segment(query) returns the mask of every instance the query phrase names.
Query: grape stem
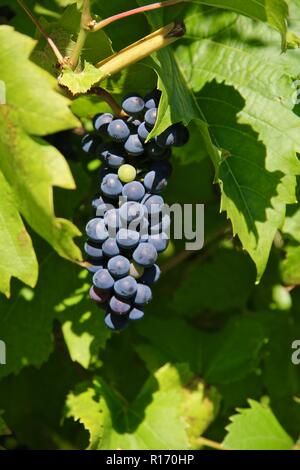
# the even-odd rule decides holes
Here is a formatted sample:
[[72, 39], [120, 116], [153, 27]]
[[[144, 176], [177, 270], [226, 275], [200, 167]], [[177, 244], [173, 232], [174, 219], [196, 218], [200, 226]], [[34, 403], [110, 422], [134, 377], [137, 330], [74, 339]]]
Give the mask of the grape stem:
[[57, 59], [59, 64], [62, 66], [66, 64], [66, 60], [64, 56], [62, 55], [57, 46], [53, 40], [47, 33], [39, 22], [34, 16], [28, 7], [24, 4], [22, 0], [17, 0], [22, 9], [23, 9], [35, 25], [45, 39], [55, 55]]
[[114, 22], [124, 18], [149, 11], [152, 11], [161, 8], [174, 5], [185, 2], [187, 0], [166, 0], [163, 2], [158, 2], [151, 4], [139, 7], [114, 15], [99, 22], [98, 23], [93, 20], [89, 23], [89, 27], [91, 31], [97, 31], [113, 23]]
[[227, 450], [219, 443], [201, 436], [197, 439], [197, 443], [198, 445], [207, 447], [212, 449], [219, 450], [223, 450], [221, 451]]
[[94, 94], [98, 96], [108, 104], [112, 110], [115, 115], [119, 117], [128, 117], [128, 116], [115, 100], [112, 95], [104, 89], [100, 87], [94, 87], [90, 89], [88, 93], [90, 94]]
[[101, 70], [103, 74], [101, 80], [105, 79], [120, 71], [125, 67], [133, 64], [141, 60], [155, 52], [171, 44], [185, 33], [184, 23], [178, 22], [176, 23], [172, 23], [156, 31], [134, 43], [115, 54], [103, 60], [95, 65], [95, 66]]

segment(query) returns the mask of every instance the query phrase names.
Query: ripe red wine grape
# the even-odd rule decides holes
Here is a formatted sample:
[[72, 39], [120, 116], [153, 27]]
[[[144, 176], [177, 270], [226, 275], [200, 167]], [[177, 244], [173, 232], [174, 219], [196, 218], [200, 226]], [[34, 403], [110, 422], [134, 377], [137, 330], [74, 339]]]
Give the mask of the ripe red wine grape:
[[127, 327], [129, 321], [136, 321], [144, 317], [144, 307], [153, 300], [151, 287], [159, 280], [161, 272], [157, 264], [158, 254], [164, 252], [168, 245], [168, 231], [171, 220], [169, 214], [164, 212], [164, 200], [161, 194], [167, 185], [172, 172], [171, 155], [171, 147], [184, 145], [189, 137], [188, 130], [180, 123], [173, 123], [159, 135], [149, 140], [149, 134], [156, 126], [161, 95], [160, 90], [154, 90], [143, 98], [136, 93], [126, 96], [121, 104], [123, 110], [122, 117], [107, 113], [97, 114], [93, 120], [94, 131], [84, 136], [82, 140], [82, 151], [101, 161], [99, 188], [100, 192], [92, 202], [93, 215], [86, 226], [87, 241], [84, 247], [87, 257], [86, 269], [93, 275], [93, 284], [90, 290], [90, 298], [105, 311], [104, 324], [113, 331], [120, 331]]

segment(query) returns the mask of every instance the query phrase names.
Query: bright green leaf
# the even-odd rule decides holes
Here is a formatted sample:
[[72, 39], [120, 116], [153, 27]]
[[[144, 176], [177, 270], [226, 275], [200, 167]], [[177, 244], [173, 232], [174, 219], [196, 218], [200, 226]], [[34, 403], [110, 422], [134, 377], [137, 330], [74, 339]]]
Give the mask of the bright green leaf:
[[101, 71], [86, 61], [83, 70], [79, 72], [68, 69], [64, 70], [59, 78], [60, 85], [64, 86], [70, 90], [73, 95], [80, 94], [80, 93], [84, 94], [90, 90], [92, 86], [96, 85], [100, 80], [102, 76]]
[[268, 407], [253, 400], [249, 400], [250, 408], [239, 410], [239, 414], [230, 417], [231, 423], [227, 428], [228, 433], [223, 442], [224, 448], [235, 450], [291, 450], [293, 445], [293, 441], [281, 426], [272, 412]]

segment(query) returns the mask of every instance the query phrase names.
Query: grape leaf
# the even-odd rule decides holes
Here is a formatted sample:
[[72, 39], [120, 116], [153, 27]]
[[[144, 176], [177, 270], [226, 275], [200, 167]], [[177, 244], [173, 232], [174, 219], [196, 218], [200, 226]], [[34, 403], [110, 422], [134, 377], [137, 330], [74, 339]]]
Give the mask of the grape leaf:
[[[195, 391], [183, 389], [179, 372], [173, 367], [167, 364], [150, 377], [133, 403], [125, 409], [123, 404], [118, 395], [100, 378], [94, 379], [93, 385], [83, 384], [68, 396], [66, 404], [66, 416], [82, 423], [90, 434], [90, 440], [89, 449], [106, 450], [135, 450], [158, 449], [156, 450], [188, 449], [192, 447], [199, 447], [196, 440], [196, 434], [204, 429], [213, 417], [213, 407], [210, 401], [204, 398], [203, 390], [197, 386]], [[163, 421], [164, 427], [160, 426]]]
[[9, 301], [3, 296], [0, 297], [0, 324], [1, 338], [6, 344], [8, 359], [6, 366], [0, 368], [0, 377], [6, 376], [12, 372], [16, 373], [23, 367], [29, 365], [38, 366], [47, 360], [53, 348], [53, 323], [56, 318], [61, 322], [64, 336], [72, 360], [78, 362], [84, 367], [88, 367], [98, 360], [99, 350], [103, 347], [110, 334], [109, 330], [105, 328], [99, 308], [87, 298], [90, 284], [86, 278], [86, 272], [60, 258], [46, 246], [36, 241], [34, 245], [38, 248], [40, 264], [40, 275], [35, 291], [25, 287], [15, 286], [13, 300]]
[[[286, 205], [295, 202], [295, 178], [300, 168], [296, 153], [299, 149], [297, 136], [300, 122], [293, 112], [293, 90], [291, 80], [282, 64], [261, 60], [261, 55], [236, 46], [237, 41], [230, 40], [230, 34], [234, 35], [234, 28], [222, 44], [218, 39], [205, 39], [178, 47], [176, 56], [182, 71], [195, 93], [199, 93], [199, 104], [211, 126], [210, 130], [215, 144], [224, 151], [218, 166], [222, 193], [222, 210], [226, 211], [233, 224], [234, 232], [238, 234], [244, 246], [256, 263], [258, 281], [264, 271], [276, 230], [280, 227], [284, 219]], [[251, 129], [245, 125], [250, 125], [266, 148], [255, 154], [244, 154], [244, 146], [238, 144], [238, 139], [242, 142], [245, 131], [251, 135]], [[217, 87], [211, 92], [204, 111], [203, 86], [212, 80], [232, 86], [239, 92], [243, 99], [234, 99], [233, 92], [229, 98], [223, 85], [216, 97]], [[226, 113], [233, 117], [229, 120], [230, 134], [225, 132], [228, 128]], [[221, 110], [211, 106], [217, 100]], [[250, 170], [245, 171], [246, 159]], [[253, 157], [257, 159], [254, 164]]]
[[79, 72], [68, 69], [63, 72], [59, 78], [60, 85], [67, 87], [71, 92], [74, 95], [81, 93], [85, 93], [90, 90], [92, 86], [97, 84], [100, 80], [102, 76], [101, 71], [86, 61], [83, 70]]
[[286, 21], [288, 16], [288, 8], [287, 3], [283, 0], [205, 0], [192, 0], [193, 2], [220, 8], [228, 9], [240, 14], [246, 15], [253, 19], [269, 23], [274, 28], [280, 32], [282, 39], [282, 46], [284, 50], [286, 47], [286, 41], [287, 25]]
[[[14, 202], [15, 211], [20, 213], [31, 227], [54, 247], [60, 255], [72, 260], [81, 259], [80, 249], [74, 244], [73, 238], [81, 233], [70, 221], [54, 217], [52, 196], [52, 186], [58, 186], [69, 189], [74, 189], [74, 182], [70, 171], [65, 161], [59, 152], [39, 137], [43, 135], [70, 128], [79, 124], [68, 108], [69, 102], [55, 91], [55, 81], [46, 73], [30, 62], [28, 58], [35, 44], [33, 40], [14, 31], [10, 26], [0, 26], [0, 52], [1, 76], [6, 88], [6, 104], [0, 106], [0, 152], [2, 156], [0, 163], [1, 180], [3, 184], [2, 193], [8, 185], [9, 189], [8, 203], [2, 207], [7, 211], [7, 206]], [[10, 264], [10, 269], [1, 265], [1, 276], [0, 290], [9, 295], [8, 277], [15, 275], [31, 285], [35, 284], [37, 272], [36, 262], [27, 232], [18, 215], [13, 224], [10, 216], [6, 230], [11, 234], [6, 244], [7, 254], [13, 260], [20, 249], [14, 243], [19, 231], [21, 235], [17, 243], [29, 247], [26, 257], [24, 253], [19, 260]], [[4, 212], [0, 218], [5, 218], [9, 215]]]
[[281, 264], [281, 273], [283, 282], [287, 285], [300, 285], [300, 247], [298, 244], [297, 246], [291, 245], [287, 245], [286, 250], [286, 255], [284, 259]]
[[[213, 259], [205, 263], [194, 263], [190, 270], [187, 271], [182, 283], [176, 290], [172, 302], [172, 308], [177, 312], [189, 316], [195, 316], [205, 309], [209, 309], [215, 311], [222, 311], [245, 306], [251, 292], [255, 274], [250, 260], [243, 253], [232, 250], [223, 249], [218, 251]], [[197, 290], [197, 296], [192, 295]]]
[[268, 407], [253, 400], [249, 400], [250, 408], [239, 410], [239, 414], [235, 415], [230, 418], [231, 424], [227, 426], [228, 433], [223, 442], [223, 448], [235, 450], [291, 450], [294, 442], [281, 426], [272, 412]]
[[215, 334], [208, 334], [203, 341], [204, 371], [204, 377], [208, 384], [224, 384], [243, 379], [250, 373], [254, 371], [261, 357], [262, 349], [267, 342], [268, 338], [263, 327], [258, 318], [254, 318], [250, 315], [245, 315], [238, 317], [233, 317], [228, 323], [225, 328]]

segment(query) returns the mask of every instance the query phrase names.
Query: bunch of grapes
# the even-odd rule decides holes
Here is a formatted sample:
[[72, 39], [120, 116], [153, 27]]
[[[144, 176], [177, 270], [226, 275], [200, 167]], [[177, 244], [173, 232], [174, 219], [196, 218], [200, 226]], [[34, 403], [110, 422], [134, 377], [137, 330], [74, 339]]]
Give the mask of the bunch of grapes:
[[160, 96], [160, 92], [156, 89], [144, 98], [135, 94], [126, 97], [122, 104], [123, 113], [126, 117], [118, 118], [109, 113], [98, 114], [93, 119], [94, 132], [84, 136], [82, 143], [83, 150], [100, 158], [102, 164], [100, 172], [100, 193], [92, 203], [95, 214], [85, 227], [88, 239], [85, 245], [89, 271], [93, 274], [93, 284], [90, 290], [90, 298], [106, 310], [105, 323], [111, 330], [123, 330], [131, 320], [140, 320], [144, 315], [144, 308], [152, 299], [151, 286], [160, 278], [160, 269], [156, 263], [159, 254], [167, 249], [169, 238], [170, 216], [163, 211], [164, 201], [160, 194], [166, 186], [172, 171], [170, 160], [172, 146], [183, 146], [189, 139], [188, 130], [180, 123], [172, 125], [161, 134], [153, 139], [147, 139], [156, 122]]

